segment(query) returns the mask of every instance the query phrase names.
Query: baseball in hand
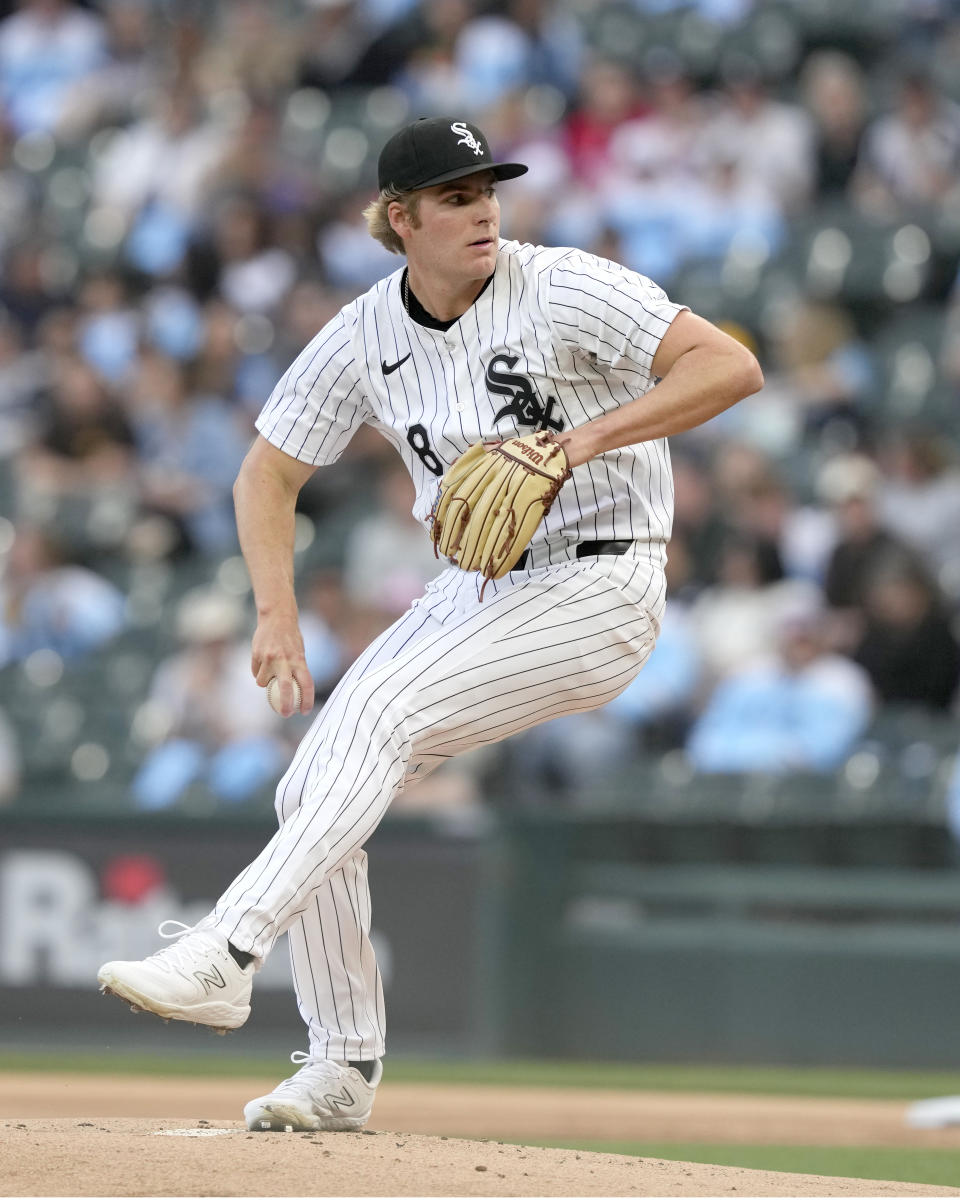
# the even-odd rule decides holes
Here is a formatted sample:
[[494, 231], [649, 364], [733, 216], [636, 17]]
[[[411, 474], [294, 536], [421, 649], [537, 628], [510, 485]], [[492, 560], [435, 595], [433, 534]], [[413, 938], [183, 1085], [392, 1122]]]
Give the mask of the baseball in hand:
[[[270, 705], [277, 713], [281, 713], [280, 686], [278, 678], [274, 676], [268, 683], [266, 688], [267, 698]], [[301, 690], [296, 679], [292, 678], [293, 695], [294, 701], [293, 712], [299, 711], [301, 700]]]

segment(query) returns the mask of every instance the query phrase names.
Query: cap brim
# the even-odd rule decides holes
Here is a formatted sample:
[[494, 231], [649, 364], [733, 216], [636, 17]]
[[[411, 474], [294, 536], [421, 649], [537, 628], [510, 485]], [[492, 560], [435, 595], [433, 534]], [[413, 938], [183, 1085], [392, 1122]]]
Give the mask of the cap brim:
[[461, 167], [444, 173], [417, 184], [411, 191], [434, 186], [485, 171], [491, 171], [498, 181], [508, 180], [525, 174], [528, 170], [528, 166], [518, 163], [484, 163], [473, 166]]

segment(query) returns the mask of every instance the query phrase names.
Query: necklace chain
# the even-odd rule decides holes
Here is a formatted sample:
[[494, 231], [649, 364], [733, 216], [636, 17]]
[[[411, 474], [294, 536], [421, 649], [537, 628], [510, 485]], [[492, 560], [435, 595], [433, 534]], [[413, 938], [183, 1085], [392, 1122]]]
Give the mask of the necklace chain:
[[409, 316], [410, 311], [409, 294], [409, 274], [408, 271], [404, 273], [403, 282], [403, 305]]

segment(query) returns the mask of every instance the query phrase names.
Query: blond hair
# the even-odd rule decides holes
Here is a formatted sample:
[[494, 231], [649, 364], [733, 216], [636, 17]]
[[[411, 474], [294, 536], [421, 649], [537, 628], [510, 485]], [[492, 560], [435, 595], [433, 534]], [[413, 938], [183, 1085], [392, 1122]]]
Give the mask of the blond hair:
[[366, 207], [363, 213], [370, 235], [392, 253], [405, 254], [404, 240], [396, 233], [390, 222], [388, 212], [390, 204], [396, 201], [402, 205], [414, 227], [419, 227], [419, 214], [420, 193], [415, 191], [404, 192], [393, 188], [387, 188], [380, 192], [377, 198]]

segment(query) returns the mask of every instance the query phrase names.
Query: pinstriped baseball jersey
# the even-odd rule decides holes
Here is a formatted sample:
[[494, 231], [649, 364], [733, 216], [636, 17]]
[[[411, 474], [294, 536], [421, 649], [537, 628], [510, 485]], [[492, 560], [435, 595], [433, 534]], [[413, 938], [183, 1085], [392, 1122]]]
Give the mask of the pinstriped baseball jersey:
[[[387, 277], [342, 310], [306, 347], [277, 385], [257, 421], [257, 429], [272, 444], [302, 461], [319, 465], [336, 461], [359, 424], [366, 422], [379, 429], [401, 454], [416, 485], [415, 516], [427, 525], [441, 474], [473, 443], [546, 429], [560, 431], [584, 424], [648, 391], [654, 384], [650, 366], [661, 338], [680, 309], [650, 280], [615, 263], [575, 249], [539, 247], [501, 240], [495, 275], [472, 306], [445, 331], [415, 323], [404, 306], [402, 269]], [[667, 442], [659, 440], [607, 452], [576, 468], [531, 543], [531, 562], [537, 566], [568, 558], [570, 545], [579, 540], [616, 539], [665, 543], [671, 531], [673, 492]]]

